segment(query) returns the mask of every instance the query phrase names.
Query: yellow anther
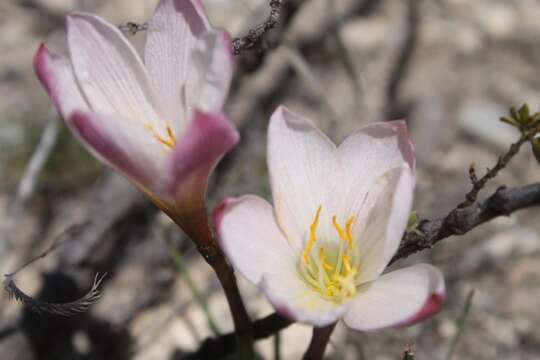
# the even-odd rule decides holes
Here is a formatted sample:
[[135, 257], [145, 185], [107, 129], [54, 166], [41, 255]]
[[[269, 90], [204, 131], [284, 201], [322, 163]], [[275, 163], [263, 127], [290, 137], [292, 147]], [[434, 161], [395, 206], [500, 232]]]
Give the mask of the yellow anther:
[[[339, 225], [336, 214], [332, 216], [332, 223], [339, 237], [338, 243], [329, 241], [316, 247], [317, 240], [317, 231], [323, 206], [319, 206], [312, 222], [309, 228], [309, 236], [299, 262], [299, 271], [301, 276], [312, 289], [316, 291], [325, 299], [336, 303], [340, 303], [355, 295], [357, 291], [356, 286], [356, 280], [358, 272], [357, 264], [358, 256], [353, 245], [353, 226], [356, 220], [355, 216], [349, 217], [343, 225]], [[327, 250], [332, 252], [330, 257]], [[326, 247], [327, 243], [330, 248]]]
[[167, 125], [166, 128], [167, 134], [167, 138], [162, 137], [155, 129], [152, 123], [145, 123], [144, 126], [145, 129], [152, 133], [152, 134], [156, 139], [157, 140], [164, 145], [169, 149], [173, 148], [175, 146], [176, 142], [176, 137], [171, 126]]
[[326, 260], [326, 256], [324, 247], [320, 247], [319, 252], [319, 257], [322, 265], [324, 269], [329, 270], [329, 271], [333, 269], [333, 266], [327, 263]]
[[309, 255], [317, 239], [316, 236], [316, 231], [319, 223], [320, 215], [322, 209], [322, 205], [320, 205], [317, 210], [315, 217], [311, 225], [310, 226], [310, 237], [306, 246], [304, 250], [303, 256], [306, 263], [309, 263]]
[[166, 130], [167, 128], [167, 133], [170, 139], [173, 143], [176, 143], [176, 135], [175, 135], [171, 126], [167, 125]]
[[345, 240], [347, 240], [344, 232], [340, 225], [338, 224], [337, 220], [337, 216], [335, 215], [333, 215], [332, 220], [334, 226], [339, 235], [340, 239]]
[[352, 227], [356, 219], [355, 216], [353, 216], [349, 218], [346, 223], [346, 239], [348, 242], [348, 249], [351, 250], [353, 245]]

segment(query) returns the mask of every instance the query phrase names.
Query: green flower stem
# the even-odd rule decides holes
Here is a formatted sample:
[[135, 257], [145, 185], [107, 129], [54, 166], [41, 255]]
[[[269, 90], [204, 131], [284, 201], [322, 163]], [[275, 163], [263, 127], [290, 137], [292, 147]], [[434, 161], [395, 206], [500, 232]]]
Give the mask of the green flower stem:
[[208, 304], [205, 298], [195, 284], [192, 278], [186, 265], [185, 260], [182, 254], [176, 249], [173, 246], [169, 245], [169, 254], [177, 269], [182, 278], [183, 278], [191, 291], [195, 301], [199, 304], [204, 313], [209, 327], [212, 332], [215, 336], [219, 336], [221, 332], [214, 319], [209, 309]]
[[465, 321], [469, 313], [474, 295], [474, 290], [471, 290], [468, 295], [466, 299], [463, 311], [457, 323], [458, 327], [458, 330], [451, 343], [449, 351], [446, 358], [447, 360], [451, 360], [454, 354], [457, 347], [458, 342], [464, 330], [465, 325]]

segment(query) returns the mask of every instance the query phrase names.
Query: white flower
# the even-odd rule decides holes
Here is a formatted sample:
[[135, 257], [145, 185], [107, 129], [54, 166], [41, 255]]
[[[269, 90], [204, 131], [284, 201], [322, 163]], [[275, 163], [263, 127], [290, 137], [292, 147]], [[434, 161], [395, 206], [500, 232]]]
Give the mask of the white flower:
[[412, 205], [414, 185], [415, 152], [403, 121], [388, 122], [372, 124], [351, 135], [338, 148], [308, 120], [281, 107], [272, 116], [268, 132], [268, 162], [274, 207], [262, 198], [250, 195], [226, 200], [214, 210], [214, 217], [221, 246], [236, 269], [261, 289], [276, 309], [293, 320], [318, 326], [325, 326], [342, 318], [349, 327], [359, 330], [367, 330], [409, 324], [422, 320], [438, 311], [442, 303], [445, 289], [442, 274], [433, 266], [421, 264], [382, 274], [398, 247], [407, 224]]

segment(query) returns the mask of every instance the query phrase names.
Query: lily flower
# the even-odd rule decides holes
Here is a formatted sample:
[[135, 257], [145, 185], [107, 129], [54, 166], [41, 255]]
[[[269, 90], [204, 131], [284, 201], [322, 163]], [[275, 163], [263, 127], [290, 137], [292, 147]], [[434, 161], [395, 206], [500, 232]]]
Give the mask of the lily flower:
[[220, 158], [237, 144], [240, 136], [221, 110], [228, 93], [233, 70], [232, 46], [228, 32], [212, 29], [199, 0], [161, 0], [149, 22], [143, 61], [134, 48], [117, 27], [94, 15], [77, 11], [66, 16], [69, 57], [54, 53], [42, 44], [37, 52], [34, 62], [36, 73], [62, 117], [75, 135], [97, 158], [122, 173], [145, 193], [192, 237], [209, 235], [205, 201], [205, 193], [210, 173]]
[[280, 107], [273, 115], [269, 123], [267, 156], [274, 207], [260, 197], [249, 195], [224, 200], [213, 212], [220, 245], [235, 268], [262, 291], [278, 312], [294, 321], [323, 327], [342, 319], [351, 329], [368, 330], [407, 325], [423, 320], [439, 310], [445, 294], [443, 275], [431, 265], [421, 264], [382, 274], [397, 250], [407, 224], [412, 205], [415, 180], [415, 151], [403, 121], [374, 123], [349, 136], [338, 148], [309, 120]]

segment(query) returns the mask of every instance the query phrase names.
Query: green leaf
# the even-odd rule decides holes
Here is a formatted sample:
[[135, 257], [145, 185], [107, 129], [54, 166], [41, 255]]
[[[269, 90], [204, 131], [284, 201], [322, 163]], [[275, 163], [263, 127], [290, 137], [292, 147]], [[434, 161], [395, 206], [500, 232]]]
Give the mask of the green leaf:
[[505, 117], [501, 117], [500, 120], [501, 121], [508, 124], [512, 126], [518, 126], [518, 123], [512, 118]]
[[412, 211], [409, 218], [407, 226], [408, 231], [409, 230], [415, 228], [417, 224], [418, 220], [418, 214], [416, 211]]
[[529, 122], [530, 118], [530, 113], [529, 108], [527, 104], [524, 104], [519, 110], [519, 117], [518, 122], [519, 120], [520, 124], [525, 125]]
[[511, 107], [510, 112], [511, 118], [515, 120], [515, 121], [519, 121], [520, 117], [520, 116], [517, 110], [513, 107]]

